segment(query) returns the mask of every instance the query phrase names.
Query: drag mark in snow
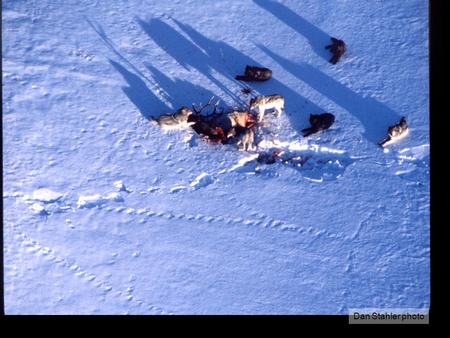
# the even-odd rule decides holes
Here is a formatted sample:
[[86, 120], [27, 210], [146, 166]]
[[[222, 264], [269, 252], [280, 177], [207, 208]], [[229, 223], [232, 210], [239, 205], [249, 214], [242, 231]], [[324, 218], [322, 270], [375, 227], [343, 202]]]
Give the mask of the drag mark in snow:
[[37, 241], [32, 239], [22, 232], [21, 232], [15, 227], [16, 237], [20, 243], [25, 249], [26, 252], [41, 256], [48, 260], [54, 264], [67, 270], [76, 276], [92, 284], [97, 288], [102, 290], [105, 295], [108, 294], [122, 298], [126, 302], [139, 306], [144, 307], [148, 310], [152, 311], [156, 314], [174, 314], [165, 310], [160, 307], [147, 303], [140, 299], [135, 298], [131, 296], [129, 290], [125, 291], [117, 289], [111, 284], [102, 280], [97, 276], [84, 269], [73, 261], [58, 255], [54, 250], [41, 244]]

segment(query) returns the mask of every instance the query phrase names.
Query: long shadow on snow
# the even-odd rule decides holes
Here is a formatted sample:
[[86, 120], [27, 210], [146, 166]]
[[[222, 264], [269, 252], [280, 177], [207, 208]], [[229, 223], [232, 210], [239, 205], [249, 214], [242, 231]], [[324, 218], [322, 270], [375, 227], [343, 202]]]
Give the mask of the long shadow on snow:
[[157, 83], [159, 87], [164, 93], [166, 98], [172, 106], [166, 104], [148, 88], [145, 82], [137, 75], [129, 71], [120, 64], [112, 60], [108, 60], [111, 64], [123, 77], [127, 82], [129, 86], [121, 88], [123, 91], [146, 119], [156, 118], [163, 114], [172, 112], [181, 107], [186, 106], [190, 107], [194, 103], [201, 102], [205, 102], [214, 94], [200, 86], [193, 85], [187, 81], [177, 79], [173, 80], [166, 76], [161, 72], [150, 65], [146, 65], [152, 75], [152, 79]]
[[[161, 71], [150, 65], [146, 64], [147, 69], [151, 72], [151, 76], [165, 93], [169, 100], [173, 105], [173, 111], [183, 106], [191, 107], [195, 103], [206, 103], [214, 94], [210, 91], [200, 86], [195, 85], [185, 80], [176, 79], [174, 80], [170, 78], [163, 73]], [[224, 108], [229, 108], [225, 106]]]
[[331, 57], [331, 55], [324, 47], [330, 43], [331, 36], [315, 26], [284, 5], [271, 0], [252, 0], [258, 5], [271, 13], [280, 20], [305, 37], [309, 42], [316, 54], [328, 61]]
[[259, 45], [259, 47], [293, 75], [327, 97], [359, 119], [365, 129], [364, 135], [370, 142], [377, 143], [385, 136], [388, 126], [393, 124], [399, 121], [400, 115], [382, 103], [372, 98], [365, 98], [356, 93], [324, 73], [305, 63], [298, 64], [287, 59], [271, 51], [263, 46]]
[[[149, 78], [128, 60], [125, 56], [121, 54], [111, 39], [106, 34], [100, 25], [85, 17], [86, 20], [91, 27], [99, 36], [105, 44], [131, 71], [126, 68], [120, 63], [110, 59], [109, 61], [116, 71], [120, 73], [127, 82], [129, 86], [121, 88], [134, 105], [138, 108], [142, 115], [147, 119], [155, 118], [165, 113], [168, 113], [184, 105], [189, 106], [197, 100], [201, 101], [214, 95], [202, 87], [194, 85], [186, 81], [177, 79], [173, 81], [154, 68], [147, 66], [152, 72], [155, 79]], [[155, 94], [147, 85], [145, 80], [156, 85], [161, 89], [161, 93]], [[170, 102], [172, 108], [163, 101], [159, 96], [164, 96], [166, 102]], [[193, 101], [187, 102], [186, 97]]]
[[109, 39], [102, 27], [97, 23], [94, 22], [87, 17], [85, 15], [85, 20], [89, 25], [97, 34], [102, 40], [107, 47], [124, 63], [130, 67], [135, 73], [139, 74], [142, 78], [147, 80], [147, 81], [151, 82], [152, 81], [148, 78], [135, 66], [124, 56], [120, 53], [118, 48], [115, 45], [111, 39]]
[[[263, 83], [252, 83], [252, 86], [264, 95], [274, 94], [275, 93], [283, 95], [286, 100], [286, 110], [292, 127], [297, 130], [303, 129], [308, 123], [309, 114], [324, 112], [321, 108], [288, 87], [275, 78], [273, 78], [268, 81]], [[225, 60], [231, 60], [234, 62], [232, 71], [236, 74], [242, 73], [246, 65], [261, 65], [255, 60], [227, 44], [223, 42], [219, 42], [209, 39], [190, 26], [181, 23], [173, 19], [177, 26], [187, 34], [192, 41], [206, 52], [210, 60], [218, 60], [210, 63], [213, 65]], [[215, 68], [216, 71], [221, 71], [221, 68]]]
[[135, 66], [124, 56], [120, 53], [118, 49], [99, 24], [94, 22], [87, 17], [85, 19], [89, 25], [97, 34], [111, 51], [126, 65], [134, 72], [129, 71], [120, 63], [109, 59], [110, 64], [119, 72], [128, 83], [128, 87], [122, 87], [123, 92], [127, 95], [130, 100], [139, 110], [143, 116], [148, 120], [156, 115], [151, 113], [152, 110], [159, 110], [166, 111], [170, 108], [162, 102], [163, 101], [150, 90], [144, 80], [144, 79], [149, 82], [153, 82]]
[[168, 24], [159, 19], [151, 19], [148, 23], [138, 18], [137, 21], [146, 34], [160, 46], [165, 51], [171, 56], [182, 66], [186, 69], [190, 66], [197, 70], [210, 80], [214, 84], [235, 101], [240, 103], [240, 98], [220, 81], [212, 75], [214, 70], [231, 79], [232, 77], [223, 67], [219, 62], [203, 51], [197, 46], [187, 39]]
[[[150, 119], [163, 113], [169, 112], [170, 108], [166, 105], [149, 89], [144, 81], [137, 75], [129, 71], [119, 63], [109, 59], [110, 64], [119, 72], [128, 83], [128, 87], [122, 87], [123, 92], [127, 95], [130, 100], [139, 110], [146, 119]], [[154, 114], [154, 111], [162, 112], [159, 114]]]

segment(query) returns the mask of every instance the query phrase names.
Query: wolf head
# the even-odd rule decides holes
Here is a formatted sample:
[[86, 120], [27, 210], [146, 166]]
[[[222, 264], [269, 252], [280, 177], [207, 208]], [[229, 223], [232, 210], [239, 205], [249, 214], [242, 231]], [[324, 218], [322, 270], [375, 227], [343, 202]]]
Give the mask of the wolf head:
[[408, 126], [407, 122], [405, 117], [402, 117], [400, 121], [400, 125], [404, 128], [407, 128]]
[[392, 126], [388, 128], [388, 134], [393, 137], [397, 137], [401, 135], [407, 131], [408, 127], [405, 116], [404, 118], [403, 116], [400, 121], [397, 125]]
[[272, 71], [270, 69], [266, 68], [259, 67], [253, 66], [246, 66], [245, 72], [246, 76], [250, 77], [256, 80], [265, 80], [269, 79], [272, 75]]
[[317, 124], [318, 120], [318, 116], [320, 115], [310, 114], [310, 116], [309, 120], [311, 125], [313, 125]]
[[251, 112], [247, 112], [243, 111], [245, 112], [234, 112], [229, 115], [232, 120], [234, 121], [234, 125], [236, 125], [243, 128], [249, 128], [253, 126], [256, 122], [255, 116], [250, 113]]
[[180, 108], [177, 113], [182, 116], [187, 117], [189, 117], [192, 113], [193, 115], [193, 111], [192, 110], [188, 108], [183, 106], [183, 107]]

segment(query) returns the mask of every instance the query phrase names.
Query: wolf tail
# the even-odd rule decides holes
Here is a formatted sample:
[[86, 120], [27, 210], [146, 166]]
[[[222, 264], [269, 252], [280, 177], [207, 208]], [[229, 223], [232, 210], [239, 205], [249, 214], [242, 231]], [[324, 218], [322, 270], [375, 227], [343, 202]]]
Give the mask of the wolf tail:
[[391, 137], [387, 136], [389, 137], [387, 137], [378, 143], [379, 146], [384, 147], [386, 144], [387, 143], [390, 141], [391, 141]]
[[238, 75], [234, 77], [236, 78], [234, 79], [241, 81], [249, 81], [252, 79], [245, 75]]

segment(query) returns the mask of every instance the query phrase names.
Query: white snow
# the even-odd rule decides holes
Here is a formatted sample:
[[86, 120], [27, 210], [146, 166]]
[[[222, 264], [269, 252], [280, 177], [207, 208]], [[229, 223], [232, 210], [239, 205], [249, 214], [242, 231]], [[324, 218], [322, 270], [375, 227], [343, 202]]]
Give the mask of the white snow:
[[102, 204], [106, 202], [106, 199], [104, 198], [99, 194], [94, 195], [80, 196], [77, 202], [78, 209], [79, 208], [90, 208], [101, 205]]
[[45, 206], [39, 203], [33, 203], [30, 207], [30, 209], [34, 211], [34, 212], [38, 214], [45, 213]]
[[190, 183], [190, 186], [195, 189], [199, 189], [200, 188], [205, 187], [210, 184], [214, 182], [214, 178], [210, 175], [207, 173], [203, 173], [196, 177], [194, 181]]
[[[428, 53], [428, 2], [423, 0], [393, 1], [200, 0], [178, 1], [39, 1], [2, 1], [4, 269], [4, 297], [6, 314], [346, 314], [350, 308], [430, 308], [429, 180], [430, 171]], [[181, 107], [202, 106], [214, 95], [226, 109], [246, 107], [252, 95], [283, 94], [286, 108], [278, 119], [270, 113], [256, 140], [260, 152], [284, 151], [286, 160], [271, 164], [257, 163], [258, 152], [239, 152], [234, 145], [212, 145], [188, 129], [164, 133], [150, 118], [173, 113]], [[233, 79], [243, 72], [247, 64], [271, 68], [274, 77], [266, 82], [245, 84], [253, 89], [251, 96], [243, 93], [244, 84]], [[332, 113], [337, 118], [329, 130], [303, 138], [300, 130], [309, 126], [309, 114]], [[383, 150], [377, 144], [403, 115], [411, 128], [408, 136]], [[330, 64], [327, 46], [332, 36], [345, 40], [348, 51], [337, 65]]]
[[63, 194], [56, 192], [46, 188], [42, 188], [36, 190], [31, 194], [30, 199], [43, 202], [46, 203], [56, 202], [58, 200], [62, 197], [63, 197]]
[[170, 189], [170, 193], [175, 193], [185, 190], [187, 187], [183, 185], [178, 185]]
[[237, 164], [234, 165], [227, 171], [231, 172], [242, 169], [243, 168], [249, 163], [253, 162], [258, 156], [258, 154], [253, 154], [244, 157], [238, 160]]
[[114, 192], [112, 192], [107, 195], [103, 196], [101, 194], [87, 195], [83, 195], [79, 196], [77, 203], [77, 207], [80, 208], [92, 208], [100, 206], [108, 202], [109, 201], [119, 202], [123, 202], [124, 200], [120, 193]]
[[122, 191], [129, 193], [133, 192], [131, 191], [133, 190], [128, 189], [125, 185], [123, 181], [119, 180], [120, 181], [116, 181], [113, 183], [116, 188], [119, 192]]
[[425, 144], [423, 145], [422, 145], [410, 148], [406, 148], [399, 151], [400, 154], [407, 154], [405, 155], [400, 155], [399, 158], [405, 158], [415, 160], [422, 160], [429, 156], [429, 148], [430, 148], [429, 144]]

